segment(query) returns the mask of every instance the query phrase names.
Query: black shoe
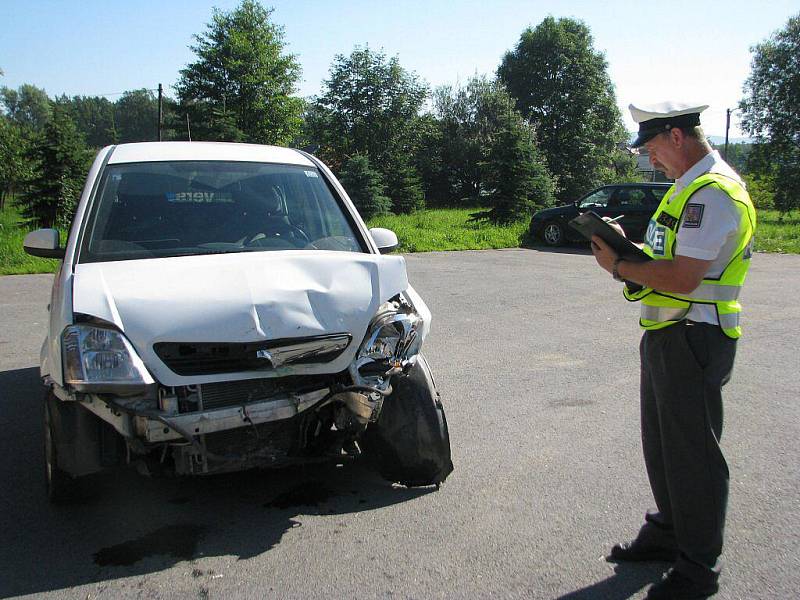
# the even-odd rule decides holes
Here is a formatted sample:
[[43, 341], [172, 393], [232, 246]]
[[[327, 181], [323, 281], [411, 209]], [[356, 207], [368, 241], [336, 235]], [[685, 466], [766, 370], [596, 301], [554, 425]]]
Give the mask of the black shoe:
[[709, 597], [715, 594], [719, 588], [717, 581], [702, 583], [692, 580], [675, 569], [670, 569], [659, 583], [654, 584], [649, 590], [645, 600], [701, 600]]
[[645, 543], [636, 539], [631, 542], [627, 542], [614, 545], [611, 550], [610, 554], [606, 557], [608, 561], [614, 562], [619, 561], [657, 561], [674, 562], [678, 557], [678, 551], [674, 549]]

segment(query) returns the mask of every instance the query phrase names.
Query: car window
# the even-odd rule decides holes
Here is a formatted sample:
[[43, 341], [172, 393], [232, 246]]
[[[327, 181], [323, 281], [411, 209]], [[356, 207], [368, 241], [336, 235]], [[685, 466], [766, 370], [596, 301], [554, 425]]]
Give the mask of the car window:
[[636, 188], [619, 188], [614, 195], [611, 204], [622, 208], [627, 207], [632, 207], [632, 208], [644, 206], [645, 202], [645, 193], [642, 189]]
[[586, 209], [595, 207], [602, 208], [606, 207], [612, 194], [613, 188], [602, 188], [590, 194], [580, 201], [579, 208]]
[[88, 220], [79, 261], [88, 262], [230, 252], [309, 249], [364, 252], [354, 232], [354, 228], [317, 169], [303, 166], [217, 161], [193, 161], [126, 164], [108, 166], [104, 173]]
[[653, 195], [657, 203], [660, 203], [664, 196], [668, 190], [668, 187], [660, 187], [658, 188], [651, 188], [650, 191]]

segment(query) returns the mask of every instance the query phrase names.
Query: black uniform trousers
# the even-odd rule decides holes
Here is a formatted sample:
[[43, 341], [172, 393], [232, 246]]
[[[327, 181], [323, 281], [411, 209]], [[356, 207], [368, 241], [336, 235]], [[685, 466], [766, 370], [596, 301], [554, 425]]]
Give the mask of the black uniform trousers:
[[730, 378], [736, 350], [736, 340], [729, 338], [715, 325], [683, 321], [662, 329], [645, 331], [640, 344], [641, 374], [640, 388], [642, 441], [647, 472], [658, 512], [649, 514], [639, 535], [659, 544], [677, 548], [679, 556], [674, 568], [697, 582], [715, 581], [719, 575], [728, 494], [729, 470], [719, 444], [723, 425], [722, 387]]

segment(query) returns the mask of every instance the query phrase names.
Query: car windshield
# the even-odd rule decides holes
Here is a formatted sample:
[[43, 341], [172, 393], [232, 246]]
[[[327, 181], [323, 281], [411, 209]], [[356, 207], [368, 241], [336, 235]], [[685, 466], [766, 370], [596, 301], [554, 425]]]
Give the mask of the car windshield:
[[105, 170], [89, 217], [79, 262], [92, 262], [235, 252], [309, 249], [357, 252], [365, 251], [354, 234], [354, 227], [316, 168], [277, 164], [213, 161], [110, 164]]
[[613, 190], [610, 188], [603, 188], [590, 194], [580, 201], [579, 208], [583, 209], [595, 207], [603, 208], [607, 206], [608, 202]]

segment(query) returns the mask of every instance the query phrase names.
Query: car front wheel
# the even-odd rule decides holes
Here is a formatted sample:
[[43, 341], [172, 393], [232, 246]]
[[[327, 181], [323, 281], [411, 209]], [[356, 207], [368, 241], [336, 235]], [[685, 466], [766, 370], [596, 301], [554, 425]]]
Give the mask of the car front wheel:
[[378, 421], [367, 429], [364, 440], [367, 453], [377, 460], [379, 473], [387, 480], [409, 486], [439, 485], [453, 470], [448, 427], [440, 397], [435, 388], [428, 364], [420, 354], [417, 364], [406, 377], [400, 377], [393, 380], [394, 392], [385, 399]]
[[563, 226], [556, 222], [552, 221], [547, 223], [546, 223], [542, 231], [543, 241], [550, 246], [559, 246], [563, 244], [565, 240], [565, 234]]
[[59, 419], [54, 415], [60, 410], [59, 401], [49, 390], [45, 396], [44, 409], [44, 442], [45, 464], [45, 483], [48, 500], [55, 504], [67, 503], [79, 497], [79, 482], [59, 467], [58, 458], [58, 441], [62, 438], [63, 434]]

